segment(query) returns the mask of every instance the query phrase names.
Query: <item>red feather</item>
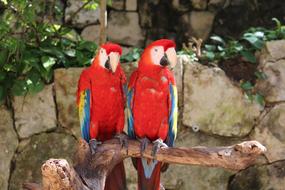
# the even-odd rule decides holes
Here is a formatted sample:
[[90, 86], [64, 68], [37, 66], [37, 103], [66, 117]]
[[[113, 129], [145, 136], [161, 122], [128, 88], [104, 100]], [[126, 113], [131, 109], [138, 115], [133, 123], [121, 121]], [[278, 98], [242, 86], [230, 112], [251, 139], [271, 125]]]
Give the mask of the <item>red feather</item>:
[[[169, 123], [168, 125], [170, 103], [169, 98], [170, 97], [169, 90], [169, 84], [175, 84], [174, 77], [167, 67], [162, 67], [152, 63], [150, 52], [152, 47], [157, 46], [163, 46], [165, 51], [171, 47], [175, 47], [175, 43], [171, 40], [163, 39], [151, 43], [144, 51], [140, 60], [138, 69], [132, 74], [129, 85], [129, 88], [134, 88], [134, 92], [132, 105], [132, 109], [134, 121], [134, 130], [136, 137], [143, 138], [145, 137], [152, 141], [153, 141], [159, 138], [165, 141], [169, 130]], [[160, 186], [160, 174], [161, 162], [157, 163], [150, 178], [145, 178], [144, 169], [141, 163], [141, 159], [138, 159], [138, 168], [139, 190], [159, 190]]]
[[[91, 92], [91, 108], [90, 113], [91, 117], [90, 126], [90, 139], [96, 139], [99, 141], [105, 141], [112, 138], [117, 133], [123, 132], [124, 124], [124, 107], [125, 99], [123, 90], [123, 86], [126, 82], [126, 78], [124, 73], [121, 68], [120, 64], [118, 65], [115, 73], [112, 73], [99, 65], [99, 58], [98, 54], [93, 61], [92, 66], [84, 70], [83, 71], [80, 77], [78, 85], [77, 102], [79, 101], [80, 92], [89, 88]], [[105, 190], [126, 190], [125, 172], [123, 162], [117, 165], [109, 175], [107, 178]], [[121, 55], [122, 50], [120, 46], [116, 44], [108, 43], [100, 47], [106, 49], [107, 53], [113, 52], [117, 52]]]
[[116, 52], [120, 54], [120, 55], [122, 54], [122, 50], [121, 46], [117, 45], [119, 44], [110, 43], [112, 42], [108, 42], [106, 43], [102, 45], [101, 44], [101, 48], [104, 48], [105, 49], [107, 54], [109, 55], [109, 53], [114, 52]]

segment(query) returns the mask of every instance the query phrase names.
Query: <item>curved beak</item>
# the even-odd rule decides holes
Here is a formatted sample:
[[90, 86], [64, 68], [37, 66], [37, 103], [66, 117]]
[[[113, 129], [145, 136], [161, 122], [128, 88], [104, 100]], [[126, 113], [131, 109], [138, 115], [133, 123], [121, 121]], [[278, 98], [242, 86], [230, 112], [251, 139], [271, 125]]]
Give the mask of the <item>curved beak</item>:
[[173, 48], [168, 48], [166, 52], [167, 59], [169, 60], [171, 69], [173, 69], [177, 63], [177, 55], [175, 49], [176, 48], [171, 47]]
[[110, 64], [112, 73], [116, 73], [115, 72], [119, 63], [120, 57], [119, 53], [115, 52], [111, 52], [109, 55], [110, 60]]

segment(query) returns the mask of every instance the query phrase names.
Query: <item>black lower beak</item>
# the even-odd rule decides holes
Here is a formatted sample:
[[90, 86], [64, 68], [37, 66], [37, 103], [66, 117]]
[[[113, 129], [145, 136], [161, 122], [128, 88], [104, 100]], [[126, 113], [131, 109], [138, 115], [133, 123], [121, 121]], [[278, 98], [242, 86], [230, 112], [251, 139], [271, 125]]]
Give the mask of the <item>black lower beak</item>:
[[105, 63], [105, 68], [109, 70], [111, 70], [110, 59], [108, 58]]
[[166, 55], [165, 55], [161, 58], [160, 63], [160, 65], [165, 67], [166, 66], [170, 65], [169, 61]]

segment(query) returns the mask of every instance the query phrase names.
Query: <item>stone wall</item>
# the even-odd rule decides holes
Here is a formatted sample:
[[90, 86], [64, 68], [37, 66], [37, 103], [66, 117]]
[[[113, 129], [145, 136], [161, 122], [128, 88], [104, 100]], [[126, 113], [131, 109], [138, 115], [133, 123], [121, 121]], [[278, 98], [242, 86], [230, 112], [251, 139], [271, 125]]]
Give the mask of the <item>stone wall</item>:
[[[108, 6], [107, 16], [108, 16], [107, 34], [108, 40], [118, 43], [124, 46], [126, 51], [129, 46], [143, 47], [151, 41], [161, 38], [167, 38], [174, 39], [180, 48], [183, 42], [187, 42], [192, 36], [207, 40], [210, 34], [215, 34], [225, 36], [237, 36], [242, 32], [250, 27], [254, 26], [273, 27], [274, 25], [271, 19], [275, 17], [284, 22], [285, 1], [275, 0], [270, 1], [260, 0], [113, 0], [111, 6]], [[64, 20], [68, 22], [71, 18], [71, 23], [81, 35], [84, 39], [98, 42], [99, 38], [99, 9], [95, 10], [82, 9], [75, 17], [73, 15], [83, 3], [77, 0], [68, 0], [64, 10], [65, 14]]]
[[[285, 185], [285, 60], [285, 41], [274, 41], [267, 43], [261, 54], [259, 61], [259, 70], [263, 71], [268, 77], [264, 80], [258, 80], [254, 88], [265, 95], [266, 103], [265, 108], [246, 99], [243, 92], [236, 83], [230, 80], [220, 68], [204, 66], [198, 63], [190, 62], [188, 56], [179, 56], [179, 62], [174, 72], [176, 77], [179, 94], [179, 118], [178, 138], [175, 145], [187, 147], [202, 145], [207, 146], [219, 146], [230, 145], [245, 140], [256, 139], [266, 146], [268, 150], [264, 156], [259, 159], [256, 165], [239, 172], [227, 171], [223, 169], [192, 166], [171, 165], [168, 171], [162, 175], [162, 182], [168, 190], [209, 190], [213, 189], [246, 190], [268, 189], [281, 190]], [[35, 95], [28, 95], [24, 97], [14, 97], [9, 107], [3, 104], [0, 108], [0, 159], [0, 190], [19, 190], [24, 181], [40, 182], [40, 165], [49, 158], [65, 158], [72, 161], [77, 141], [80, 136], [80, 130], [75, 101], [75, 97], [78, 78], [82, 68], [71, 68], [55, 70], [54, 83], [45, 87], [43, 91]], [[129, 190], [136, 189], [136, 174], [130, 160], [126, 160]], [[124, 63], [123, 68], [128, 76], [136, 67], [136, 63]]]

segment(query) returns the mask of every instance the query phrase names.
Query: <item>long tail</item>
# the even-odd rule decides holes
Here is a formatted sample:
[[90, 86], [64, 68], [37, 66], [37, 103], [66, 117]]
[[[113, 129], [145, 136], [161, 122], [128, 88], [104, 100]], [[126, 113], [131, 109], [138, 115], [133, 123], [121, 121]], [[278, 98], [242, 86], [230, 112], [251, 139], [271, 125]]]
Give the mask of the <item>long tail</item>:
[[138, 179], [138, 190], [160, 190], [160, 175], [161, 165], [162, 163], [155, 160], [151, 160], [142, 158], [143, 159], [137, 159], [137, 163]]
[[116, 165], [109, 175], [107, 177], [104, 190], [126, 190], [127, 188], [126, 181], [126, 177], [125, 170], [123, 162], [120, 162], [120, 163]]

